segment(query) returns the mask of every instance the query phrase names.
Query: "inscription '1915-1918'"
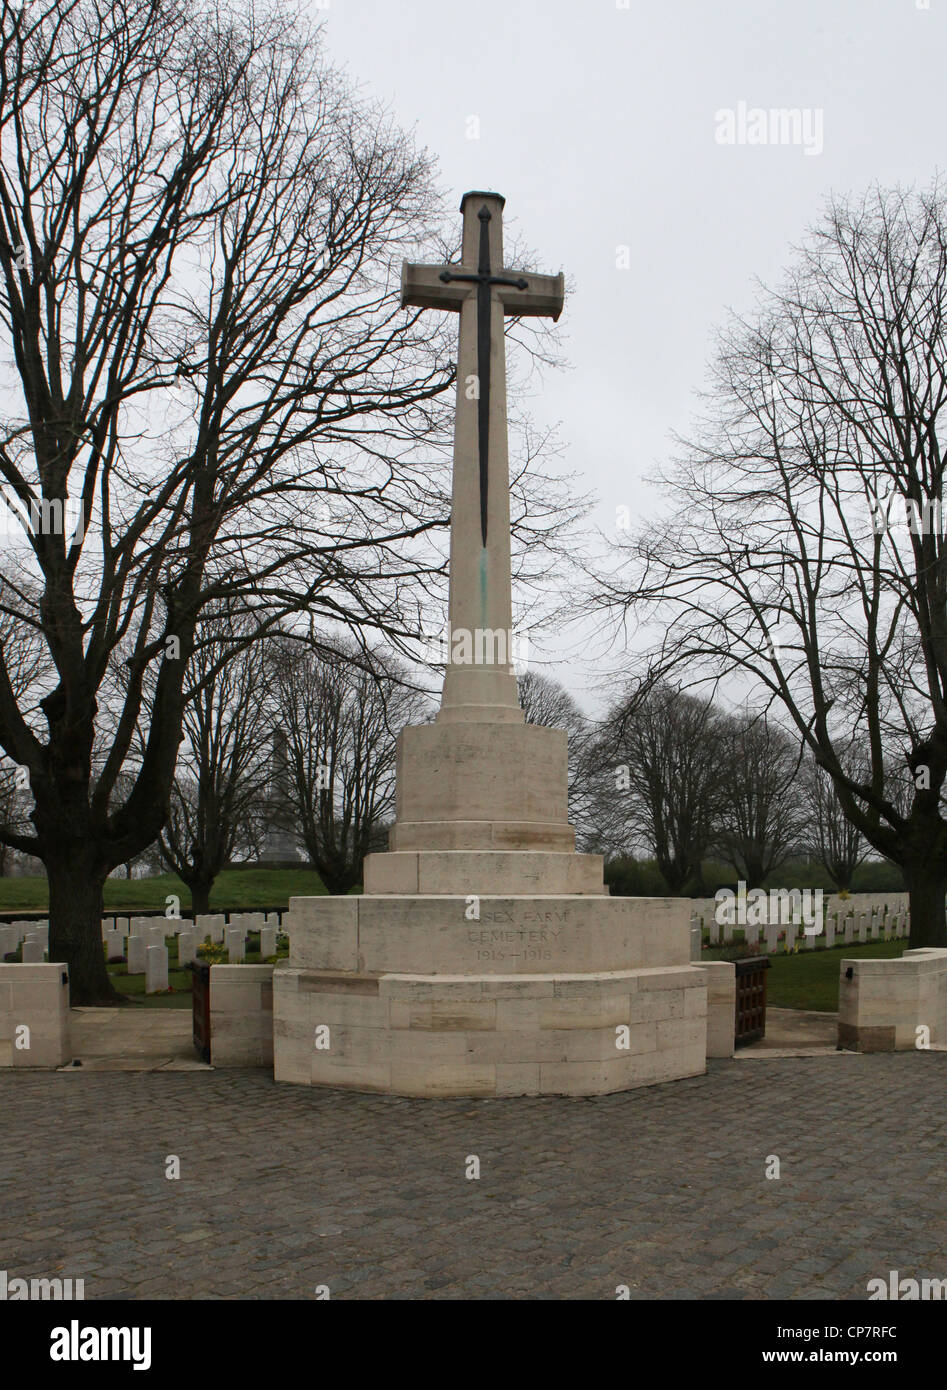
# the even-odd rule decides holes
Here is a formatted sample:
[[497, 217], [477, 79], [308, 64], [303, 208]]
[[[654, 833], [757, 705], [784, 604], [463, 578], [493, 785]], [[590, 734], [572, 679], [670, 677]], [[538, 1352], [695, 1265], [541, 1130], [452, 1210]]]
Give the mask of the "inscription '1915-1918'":
[[[552, 960], [551, 944], [558, 940], [560, 933], [559, 927], [509, 928], [496, 927], [467, 932], [468, 943], [479, 948], [477, 954], [477, 961], [533, 961]], [[561, 922], [567, 920], [567, 913], [550, 911], [521, 914], [524, 920], [556, 921]], [[513, 914], [496, 911], [482, 920], [513, 921]]]

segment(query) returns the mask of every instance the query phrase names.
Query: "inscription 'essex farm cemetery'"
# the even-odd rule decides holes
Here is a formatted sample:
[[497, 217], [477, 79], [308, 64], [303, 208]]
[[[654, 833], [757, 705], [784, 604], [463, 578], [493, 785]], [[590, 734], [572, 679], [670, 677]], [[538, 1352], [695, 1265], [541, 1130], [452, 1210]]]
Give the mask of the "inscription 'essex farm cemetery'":
[[[564, 731], [524, 722], [509, 643], [494, 643], [478, 662], [449, 651], [439, 710], [433, 723], [403, 729], [398, 742], [396, 814], [387, 852], [367, 856], [362, 897], [293, 898], [289, 918], [290, 957], [273, 974], [274, 1070], [278, 1081], [428, 1096], [593, 1095], [701, 1073], [706, 1060], [706, 973], [690, 964], [689, 906], [682, 900], [611, 898], [604, 883], [602, 856], [577, 854], [567, 811], [568, 749]], [[564, 277], [507, 269], [503, 249], [503, 197], [475, 191], [462, 199], [463, 237], [459, 263], [403, 266], [402, 301], [404, 307], [459, 315], [450, 544], [449, 631], [512, 633], [510, 505], [504, 324], [508, 316], [560, 316], [564, 301]], [[616, 1047], [616, 1026], [631, 1039], [635, 1046]], [[478, 913], [470, 922], [470, 898], [477, 898]], [[330, 1046], [314, 1046], [328, 1028]]]

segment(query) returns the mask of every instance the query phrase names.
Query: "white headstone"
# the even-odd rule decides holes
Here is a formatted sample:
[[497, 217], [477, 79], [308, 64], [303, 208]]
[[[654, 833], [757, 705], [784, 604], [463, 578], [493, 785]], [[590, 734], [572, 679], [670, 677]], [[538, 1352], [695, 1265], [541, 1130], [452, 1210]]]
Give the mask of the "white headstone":
[[146, 954], [146, 993], [151, 993], [167, 991], [168, 987], [168, 950], [164, 945], [158, 946], [153, 945], [148, 947]]
[[850, 915], [845, 918], [844, 925], [844, 944], [851, 944], [854, 939], [855, 924], [853, 915]]
[[110, 929], [106, 934], [106, 958], [108, 962], [119, 961], [124, 961], [124, 938], [121, 933]]
[[49, 927], [47, 922], [34, 924], [32, 933], [33, 937], [42, 943], [44, 950], [48, 952], [49, 938]]
[[25, 939], [22, 945], [22, 963], [27, 964], [33, 963], [40, 964], [44, 962], [44, 950], [41, 942], [31, 937]]
[[764, 935], [767, 952], [776, 952], [778, 945], [779, 924], [775, 921], [765, 923]]
[[209, 936], [212, 942], [219, 943], [223, 941], [224, 921], [224, 914], [203, 914], [196, 917], [196, 925], [198, 937], [202, 941]]
[[129, 974], [141, 974], [145, 972], [146, 964], [146, 951], [148, 947], [144, 938], [138, 935], [130, 935], [127, 944], [127, 968]]
[[156, 922], [152, 921], [149, 925], [147, 938], [149, 946], [156, 947], [164, 947], [165, 943], [165, 925], [163, 921]]
[[[276, 954], [277, 930], [275, 926], [266, 926], [261, 927], [260, 936], [260, 953], [263, 960]], [[699, 957], [699, 928], [696, 928], [698, 935], [698, 959]]]
[[181, 968], [185, 967], [196, 960], [196, 933], [191, 930], [183, 930], [177, 934], [178, 956], [178, 963]]
[[230, 964], [239, 963], [245, 959], [245, 935], [242, 927], [231, 927], [227, 926], [225, 934], [226, 947], [228, 954], [228, 960]]
[[13, 926], [4, 924], [0, 928], [0, 960], [7, 953], [11, 953], [15, 951], [17, 943]]

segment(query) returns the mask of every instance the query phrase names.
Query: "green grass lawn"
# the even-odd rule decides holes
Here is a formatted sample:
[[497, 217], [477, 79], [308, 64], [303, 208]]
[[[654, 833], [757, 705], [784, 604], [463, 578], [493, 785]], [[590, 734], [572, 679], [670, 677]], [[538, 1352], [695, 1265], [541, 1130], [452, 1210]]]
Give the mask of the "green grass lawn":
[[[888, 958], [900, 956], [907, 945], [905, 938], [894, 941], [844, 946], [772, 957], [768, 981], [768, 999], [772, 1006], [833, 1012], [838, 1008], [839, 962], [844, 957]], [[318, 874], [309, 868], [225, 870], [217, 879], [210, 903], [215, 911], [232, 911], [287, 908], [290, 897], [322, 895], [326, 892]], [[109, 879], [105, 888], [106, 911], [163, 910], [167, 895], [177, 895], [183, 912], [190, 910], [190, 896], [184, 885], [172, 874], [141, 880]], [[127, 976], [124, 966], [109, 967], [116, 989], [147, 1007], [190, 1007], [191, 972], [177, 969], [176, 941], [169, 937], [169, 983], [175, 993], [158, 996], [144, 995], [144, 976]], [[46, 910], [48, 903], [46, 878], [0, 878], [0, 913]], [[247, 963], [260, 963], [258, 936], [248, 938]], [[723, 947], [704, 952], [702, 959], [729, 959], [736, 953]]]
[[[908, 945], [906, 938], [884, 942], [876, 942], [863, 945], [841, 945], [829, 949], [803, 950], [797, 953], [771, 956], [767, 982], [767, 1000], [771, 1006], [826, 1012], [838, 1012], [840, 963], [843, 958], [892, 958], [901, 956]], [[724, 949], [703, 952], [702, 959], [726, 959], [734, 957]]]
[[[218, 878], [211, 896], [211, 908], [216, 911], [244, 911], [287, 908], [290, 897], [325, 895], [325, 889], [320, 876], [313, 870], [302, 867], [298, 869], [260, 868], [225, 870]], [[159, 911], [165, 909], [167, 896], [173, 894], [179, 898], [182, 912], [188, 912], [191, 906], [190, 893], [175, 875], [168, 874], [141, 880], [109, 879], [105, 887], [105, 912]], [[114, 965], [107, 968], [118, 993], [147, 1008], [191, 1008], [192, 975], [189, 969], [177, 969], [177, 939], [170, 937], [166, 941], [169, 951], [169, 985], [173, 992], [166, 995], [145, 995], [145, 975], [128, 976], [125, 965]], [[0, 912], [15, 916], [18, 911], [35, 912], [48, 909], [47, 879], [38, 878], [0, 878]], [[247, 964], [260, 964], [259, 934], [249, 933], [247, 939]]]
[[[326, 891], [317, 871], [301, 867], [300, 869], [258, 868], [224, 870], [217, 878], [211, 896], [211, 908], [215, 911], [233, 911], [288, 907], [289, 897], [323, 895]], [[175, 875], [165, 874], [147, 879], [108, 879], [105, 886], [105, 910], [109, 912], [165, 909], [167, 895], [178, 896], [182, 910], [190, 910], [191, 901], [188, 889]], [[0, 912], [45, 910], [48, 906], [48, 887], [46, 877], [30, 878], [0, 878]]]
[[[907, 944], [904, 940], [858, 945], [842, 946], [802, 953], [772, 956], [767, 985], [768, 1003], [774, 1007], [830, 1012], [837, 1012], [838, 1006], [840, 963], [843, 958], [893, 958], [901, 955]], [[144, 996], [145, 979], [143, 975], [128, 977], [124, 966], [109, 967], [115, 987], [121, 993], [135, 998], [147, 1007], [191, 1007], [191, 971], [176, 969], [177, 954], [176, 941], [169, 937], [169, 984], [177, 991], [171, 995]], [[250, 933], [247, 939], [247, 964], [261, 964], [258, 935]], [[724, 959], [723, 952], [704, 952], [704, 959]]]

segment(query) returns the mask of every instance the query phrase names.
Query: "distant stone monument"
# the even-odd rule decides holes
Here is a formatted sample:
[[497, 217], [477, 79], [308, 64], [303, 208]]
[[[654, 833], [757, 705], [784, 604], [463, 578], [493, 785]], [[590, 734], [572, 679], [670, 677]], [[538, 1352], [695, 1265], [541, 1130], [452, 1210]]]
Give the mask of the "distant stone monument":
[[300, 861], [296, 838], [292, 832], [288, 816], [288, 756], [286, 735], [281, 729], [275, 729], [272, 736], [271, 768], [266, 806], [267, 824], [263, 847], [258, 863], [263, 866], [298, 865]]
[[564, 277], [503, 270], [502, 196], [475, 192], [464, 196], [462, 262], [442, 266], [404, 265], [402, 304], [460, 312], [451, 532], [448, 663], [437, 721], [402, 731], [398, 750], [396, 816], [387, 852], [367, 856], [363, 896], [294, 898], [289, 906], [289, 961], [274, 971], [274, 1064], [276, 1080], [424, 1096], [592, 1095], [700, 1073], [706, 1068], [706, 972], [690, 965], [689, 903], [683, 900], [611, 898], [604, 884], [602, 856], [577, 854], [567, 808], [567, 741], [564, 731], [524, 723], [513, 670], [504, 316], [560, 315]]

